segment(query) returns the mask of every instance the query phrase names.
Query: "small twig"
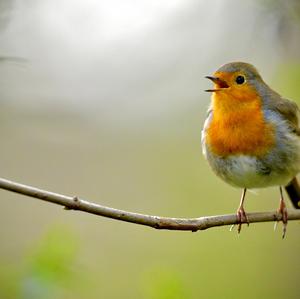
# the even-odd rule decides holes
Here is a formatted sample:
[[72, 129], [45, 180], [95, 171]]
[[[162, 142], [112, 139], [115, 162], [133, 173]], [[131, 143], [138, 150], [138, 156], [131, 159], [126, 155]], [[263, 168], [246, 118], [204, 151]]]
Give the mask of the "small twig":
[[[235, 214], [228, 215], [208, 216], [197, 218], [173, 218], [147, 215], [116, 209], [104, 206], [81, 199], [77, 197], [71, 197], [43, 190], [4, 179], [0, 177], [0, 188], [53, 203], [64, 206], [68, 210], [77, 210], [100, 216], [147, 226], [159, 229], [193, 231], [204, 230], [213, 227], [229, 225], [237, 224], [237, 218]], [[281, 215], [275, 211], [273, 212], [247, 213], [249, 223], [260, 222], [268, 222], [281, 220]], [[300, 210], [288, 210], [288, 220], [300, 220]]]

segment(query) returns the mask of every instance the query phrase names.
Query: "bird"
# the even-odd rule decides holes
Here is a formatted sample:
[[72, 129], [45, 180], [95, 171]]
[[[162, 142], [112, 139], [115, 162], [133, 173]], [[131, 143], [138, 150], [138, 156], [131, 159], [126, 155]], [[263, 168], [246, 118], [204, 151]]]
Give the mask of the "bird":
[[299, 109], [296, 103], [283, 97], [267, 85], [255, 67], [247, 62], [231, 62], [221, 66], [212, 76], [205, 76], [214, 83], [214, 87], [205, 91], [211, 93], [211, 101], [201, 134], [202, 150], [205, 157], [214, 173], [228, 184], [242, 189], [242, 193], [239, 206], [236, 213], [237, 217], [238, 233], [240, 233], [243, 223], [249, 224], [248, 218], [244, 208], [244, 203], [247, 189], [256, 189], [274, 186], [279, 187], [280, 200], [277, 212], [283, 224], [283, 230], [282, 237], [285, 237], [288, 220], [288, 213], [283, 194], [284, 187], [295, 209], [300, 209], [300, 188], [296, 176], [300, 171], [300, 142]]

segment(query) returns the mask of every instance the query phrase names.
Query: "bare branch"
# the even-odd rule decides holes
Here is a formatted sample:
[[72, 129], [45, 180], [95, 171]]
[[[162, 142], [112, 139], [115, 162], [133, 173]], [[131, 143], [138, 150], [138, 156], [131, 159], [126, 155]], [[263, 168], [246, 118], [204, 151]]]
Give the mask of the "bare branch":
[[[130, 212], [116, 209], [104, 206], [81, 199], [77, 197], [71, 197], [43, 190], [4, 179], [0, 177], [0, 188], [28, 196], [64, 206], [68, 210], [77, 210], [100, 216], [152, 227], [157, 229], [178, 230], [193, 231], [204, 230], [213, 227], [236, 224], [237, 218], [235, 214], [228, 215], [208, 216], [197, 218], [174, 218], [154, 216]], [[275, 211], [272, 212], [251, 213], [247, 214], [250, 223], [259, 222], [268, 222], [281, 220], [281, 215]], [[293, 210], [288, 210], [288, 220], [300, 220], [300, 210]]]

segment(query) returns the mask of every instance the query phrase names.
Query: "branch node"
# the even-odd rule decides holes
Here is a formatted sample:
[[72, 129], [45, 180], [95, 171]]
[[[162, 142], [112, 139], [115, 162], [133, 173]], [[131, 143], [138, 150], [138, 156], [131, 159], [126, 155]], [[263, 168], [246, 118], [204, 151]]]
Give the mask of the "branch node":
[[69, 209], [78, 210], [80, 207], [80, 199], [76, 196], [74, 196], [73, 199], [73, 203], [72, 207], [69, 207]]
[[161, 229], [161, 226], [159, 222], [157, 222], [154, 224], [154, 228], [157, 229]]

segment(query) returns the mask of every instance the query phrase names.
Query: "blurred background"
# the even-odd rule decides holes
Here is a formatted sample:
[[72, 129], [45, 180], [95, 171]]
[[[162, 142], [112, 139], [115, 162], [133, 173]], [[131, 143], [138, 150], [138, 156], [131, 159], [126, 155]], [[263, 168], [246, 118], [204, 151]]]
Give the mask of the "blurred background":
[[[202, 91], [212, 85], [203, 78], [225, 63], [239, 60], [253, 63], [271, 86], [285, 96], [300, 102], [300, 1], [253, 1], [139, 0], [75, 0], [0, 0], [0, 119], [1, 149], [0, 168], [2, 177], [67, 195], [75, 195], [108, 206], [148, 214], [176, 217], [188, 217], [233, 213], [237, 208], [241, 191], [230, 187], [214, 176], [201, 154], [200, 135], [210, 97]], [[295, 221], [289, 223], [286, 240], [281, 240], [281, 225], [273, 232], [273, 223], [255, 224], [243, 228], [241, 236], [225, 227], [195, 233], [187, 232], [161, 231], [72, 211], [65, 211], [62, 207], [0, 190], [1, 201], [0, 220], [0, 299], [119, 298], [144, 299], [249, 298], [299, 298], [299, 280], [300, 224]], [[247, 194], [246, 211], [274, 210], [278, 205], [279, 195], [276, 187]]]

